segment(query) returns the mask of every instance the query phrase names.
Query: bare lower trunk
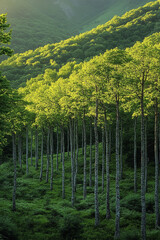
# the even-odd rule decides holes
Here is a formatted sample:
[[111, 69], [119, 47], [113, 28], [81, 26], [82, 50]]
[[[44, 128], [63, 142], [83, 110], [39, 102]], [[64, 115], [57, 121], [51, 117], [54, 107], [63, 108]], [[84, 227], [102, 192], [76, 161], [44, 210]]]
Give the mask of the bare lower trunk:
[[72, 208], [74, 205], [75, 199], [75, 195], [74, 180], [74, 165], [73, 150], [73, 124], [71, 118], [70, 120], [70, 142], [71, 158], [71, 180], [72, 190], [72, 194], [71, 198]]
[[75, 174], [74, 179], [75, 193], [76, 191], [76, 184], [77, 180], [78, 166], [78, 154], [79, 150], [78, 137], [78, 122], [76, 122], [75, 137], [76, 152], [75, 167]]
[[29, 171], [28, 160], [28, 126], [26, 129], [26, 173], [28, 176]]
[[136, 138], [137, 138], [136, 132], [137, 118], [135, 118], [134, 127], [134, 191], [136, 194], [137, 190], [137, 158], [136, 160], [137, 156], [137, 142]]
[[43, 142], [44, 134], [43, 136], [43, 131], [42, 129], [42, 133], [41, 146], [41, 166], [40, 177], [40, 181], [42, 181], [43, 173]]
[[13, 152], [13, 156], [14, 170], [14, 175], [13, 186], [13, 190], [12, 205], [12, 210], [15, 211], [16, 211], [16, 137], [14, 133], [12, 135]]
[[50, 146], [49, 142], [50, 144], [50, 130], [48, 127], [47, 140], [47, 161], [46, 176], [46, 183], [48, 183], [49, 175], [49, 171], [50, 157], [49, 153], [50, 151], [49, 144]]
[[99, 224], [99, 209], [98, 192], [98, 164], [99, 160], [98, 147], [98, 129], [97, 125], [98, 119], [98, 98], [96, 101], [96, 113], [94, 121], [95, 137], [95, 189], [94, 193], [95, 197], [95, 226], [98, 226]]
[[106, 152], [106, 219], [110, 219], [111, 218], [110, 209], [110, 179], [109, 164], [109, 144], [108, 135], [107, 126], [106, 113], [105, 116], [105, 136]]
[[58, 159], [59, 145], [59, 139], [58, 126], [57, 127], [57, 150], [56, 163], [56, 171], [58, 171], [59, 166]]
[[115, 239], [118, 239], [120, 235], [120, 198], [119, 181], [119, 171], [120, 173], [119, 168], [119, 100], [117, 97], [116, 106], [116, 213], [115, 230]]
[[53, 190], [53, 131], [51, 128], [50, 135], [50, 144], [51, 158], [51, 170], [50, 185], [50, 189]]
[[147, 172], [148, 160], [147, 145], [147, 119], [145, 122], [145, 192], [147, 192]]
[[[63, 142], [63, 139], [62, 139], [62, 131], [61, 131], [61, 162], [62, 162], [62, 155], [63, 155], [63, 143], [62, 142]], [[62, 129], [61, 129], [62, 130]]]
[[30, 148], [31, 152], [31, 166], [33, 166], [33, 130], [31, 128], [31, 150]]
[[85, 115], [84, 113], [83, 120], [83, 128], [84, 142], [84, 171], [83, 186], [83, 198], [85, 199], [87, 194], [86, 183], [86, 128], [85, 119]]
[[159, 172], [158, 155], [158, 104], [157, 99], [156, 97], [155, 106], [155, 124], [154, 141], [154, 146], [155, 162], [155, 213], [156, 215], [155, 228], [158, 228], [160, 224], [159, 213]]
[[69, 127], [68, 126], [67, 133], [67, 146], [68, 158], [69, 156], [69, 146], [70, 144], [69, 139], [70, 135], [69, 131]]
[[82, 127], [82, 156], [84, 153], [84, 135], [83, 124]]
[[104, 167], [104, 163], [105, 153], [105, 149], [104, 134], [104, 127], [102, 127], [102, 191], [104, 191], [104, 169], [105, 171]]
[[38, 131], [36, 127], [36, 131], [35, 142], [35, 158], [36, 162], [35, 167], [37, 171], [38, 168]]
[[121, 163], [120, 172], [121, 170], [120, 175], [120, 179], [124, 178], [123, 177], [123, 134], [122, 123], [121, 121], [121, 126], [120, 141], [120, 165]]
[[111, 151], [112, 139], [111, 126], [109, 129], [109, 161], [111, 161]]
[[90, 160], [89, 175], [89, 185], [91, 188], [92, 184], [92, 121], [90, 121]]
[[65, 199], [65, 162], [64, 155], [65, 151], [64, 146], [64, 129], [62, 126], [62, 141], [63, 147], [62, 162], [62, 198]]
[[22, 137], [19, 133], [18, 138], [18, 157], [20, 168], [22, 168]]
[[143, 101], [144, 93], [144, 77], [143, 75], [142, 83], [141, 102], [141, 210], [142, 208], [141, 217], [141, 232], [142, 240], [146, 240], [146, 211], [145, 194], [145, 134], [144, 117], [144, 105]]

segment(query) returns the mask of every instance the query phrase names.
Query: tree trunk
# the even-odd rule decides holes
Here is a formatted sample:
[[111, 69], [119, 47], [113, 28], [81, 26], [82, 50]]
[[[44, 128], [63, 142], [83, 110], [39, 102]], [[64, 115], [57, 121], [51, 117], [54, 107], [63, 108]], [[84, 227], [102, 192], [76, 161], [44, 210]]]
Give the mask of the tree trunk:
[[155, 124], [154, 141], [154, 146], [155, 162], [155, 213], [156, 215], [155, 228], [158, 228], [160, 224], [159, 213], [159, 172], [158, 155], [158, 104], [157, 99], [156, 97], [155, 106]]
[[89, 175], [89, 186], [92, 187], [92, 121], [90, 121], [90, 160]]
[[105, 153], [105, 149], [104, 134], [104, 127], [102, 127], [102, 191], [104, 191], [104, 163]]
[[106, 219], [110, 219], [111, 218], [110, 209], [110, 179], [109, 164], [109, 144], [108, 135], [107, 126], [106, 113], [105, 116], [105, 136], [106, 152]]
[[137, 124], [137, 118], [135, 118], [134, 125], [134, 191], [136, 194], [137, 190], [137, 136], [136, 132]]
[[50, 144], [51, 158], [51, 170], [50, 185], [50, 189], [53, 190], [53, 131], [51, 128], [50, 135]]
[[147, 172], [148, 160], [147, 145], [147, 120], [146, 118], [145, 125], [145, 192], [147, 192]]
[[143, 75], [141, 86], [142, 87], [141, 90], [141, 206], [142, 210], [141, 217], [141, 232], [142, 240], [146, 240], [146, 211], [145, 194], [145, 135], [144, 118], [144, 105], [143, 101], [144, 95], [144, 77]]
[[57, 150], [56, 163], [56, 170], [57, 172], [59, 168], [58, 159], [59, 145], [59, 139], [58, 126], [57, 127]]
[[121, 129], [120, 142], [120, 161], [121, 167], [120, 170], [121, 168], [120, 179], [124, 178], [123, 177], [123, 134], [122, 121], [121, 123]]
[[119, 168], [119, 98], [117, 95], [116, 106], [116, 213], [115, 230], [115, 239], [118, 239], [120, 235], [120, 197], [119, 180], [119, 171], [120, 173]]
[[61, 163], [62, 161], [63, 149], [63, 140], [62, 137], [63, 139], [62, 134], [62, 128], [61, 131]]
[[98, 161], [99, 157], [98, 148], [98, 129], [97, 125], [98, 119], [98, 99], [96, 99], [96, 113], [94, 121], [95, 137], [95, 193], [94, 191], [95, 199], [95, 226], [98, 226], [99, 224], [99, 209], [98, 192]]
[[31, 166], [33, 166], [33, 130], [31, 128], [31, 150], [30, 148], [31, 152]]
[[83, 119], [83, 129], [84, 143], [84, 171], [83, 186], [83, 198], [85, 199], [87, 194], [86, 183], [86, 129], [85, 118], [85, 114], [84, 112]]
[[84, 133], [83, 124], [82, 127], [82, 156], [84, 153]]
[[28, 176], [29, 171], [28, 160], [28, 126], [26, 129], [26, 173]]
[[67, 133], [67, 146], [68, 158], [69, 156], [69, 146], [70, 144], [69, 139], [70, 135], [69, 131], [69, 127], [68, 126]]
[[46, 176], [46, 183], [48, 183], [49, 175], [49, 171], [50, 157], [50, 153], [49, 155], [50, 151], [49, 144], [50, 146], [49, 142], [50, 144], [50, 130], [48, 127], [47, 140], [47, 161]]
[[71, 198], [72, 208], [74, 205], [75, 199], [75, 195], [74, 180], [74, 166], [73, 151], [73, 123], [71, 119], [70, 120], [70, 142], [71, 158], [71, 180], [72, 190], [72, 194]]
[[13, 190], [12, 205], [12, 210], [15, 211], [16, 211], [16, 137], [14, 133], [12, 135], [13, 152], [13, 156], [14, 170], [14, 175], [13, 186]]
[[76, 122], [75, 136], [76, 148], [76, 152], [75, 167], [75, 175], [74, 179], [75, 193], [76, 191], [76, 184], [78, 169], [78, 154], [79, 150], [78, 137], [78, 122]]
[[44, 148], [43, 144], [44, 140], [43, 142], [44, 136], [43, 130], [42, 129], [42, 133], [41, 146], [41, 166], [40, 177], [40, 181], [42, 181], [43, 173], [43, 146]]
[[63, 147], [62, 162], [62, 198], [65, 199], [65, 164], [64, 155], [65, 151], [64, 147], [65, 149], [64, 142], [64, 129], [63, 126], [61, 130], [62, 134], [62, 141]]
[[35, 158], [36, 162], [35, 167], [37, 171], [38, 168], [38, 131], [36, 126], [36, 130], [35, 143]]
[[20, 133], [18, 136], [18, 156], [20, 168], [22, 168], [22, 137]]
[[111, 151], [112, 139], [111, 126], [109, 129], [109, 161], [111, 161]]

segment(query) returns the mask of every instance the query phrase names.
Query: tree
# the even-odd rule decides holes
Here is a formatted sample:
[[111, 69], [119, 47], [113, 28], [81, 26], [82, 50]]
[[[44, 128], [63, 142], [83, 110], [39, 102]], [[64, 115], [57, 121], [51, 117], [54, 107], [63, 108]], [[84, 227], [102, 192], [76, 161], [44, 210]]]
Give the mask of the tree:
[[[9, 131], [10, 127], [8, 123], [8, 118], [7, 120], [6, 114], [10, 111], [11, 107], [12, 97], [12, 90], [10, 87], [10, 85], [6, 78], [3, 76], [2, 75], [0, 71], [0, 140], [0, 155], [2, 154], [2, 150], [4, 145], [6, 144], [6, 140], [5, 136]], [[6, 14], [2, 14], [1, 16], [0, 14], [0, 56], [3, 55], [12, 56], [10, 55], [14, 52], [10, 49], [11, 48], [4, 46], [10, 43], [11, 37], [11, 30], [8, 32], [6, 32], [10, 25], [8, 24], [7, 23]]]

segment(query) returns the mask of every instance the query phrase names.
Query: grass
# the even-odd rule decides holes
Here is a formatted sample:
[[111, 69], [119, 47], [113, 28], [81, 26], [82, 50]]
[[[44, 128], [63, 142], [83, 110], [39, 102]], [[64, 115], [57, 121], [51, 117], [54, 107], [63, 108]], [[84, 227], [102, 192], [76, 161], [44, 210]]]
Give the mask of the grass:
[[[113, 154], [110, 164], [111, 180], [110, 198], [111, 214], [111, 220], [105, 219], [106, 211], [106, 206], [105, 201], [106, 191], [102, 192], [101, 181], [101, 143], [100, 145], [99, 182], [99, 200], [100, 222], [98, 227], [94, 227], [94, 187], [87, 187], [87, 196], [85, 200], [83, 198], [83, 157], [80, 148], [79, 155], [79, 171], [78, 176], [75, 206], [71, 207], [71, 195], [70, 172], [71, 172], [70, 159], [65, 154], [65, 163], [66, 179], [65, 183], [66, 199], [63, 200], [61, 196], [61, 162], [59, 165], [59, 170], [57, 173], [55, 164], [56, 156], [54, 156], [54, 170], [53, 191], [50, 190], [50, 186], [45, 181], [45, 177], [46, 165], [44, 165], [43, 176], [42, 182], [39, 181], [39, 169], [37, 172], [34, 167], [30, 165], [28, 177], [25, 173], [25, 155], [23, 162], [23, 168], [17, 167], [17, 200], [16, 204], [17, 208], [17, 212], [12, 212], [12, 196], [13, 170], [12, 161], [3, 163], [0, 167], [0, 182], [1, 186], [0, 191], [0, 239], [33, 240], [44, 240], [78, 239], [89, 240], [93, 239], [102, 240], [110, 240], [114, 239], [115, 221], [115, 159]], [[120, 221], [121, 235], [120, 240], [136, 240], [140, 239], [141, 206], [140, 205], [140, 181], [138, 181], [138, 191], [135, 195], [133, 191], [133, 169], [128, 167], [125, 163], [124, 170], [124, 177], [120, 183], [121, 207], [121, 217]], [[155, 216], [154, 211], [154, 167], [151, 162], [150, 171], [150, 177], [148, 180], [148, 190], [146, 196], [147, 220], [147, 239], [160, 239], [159, 231], [154, 229]], [[89, 153], [87, 156], [87, 185], [89, 185]], [[138, 178], [140, 178], [140, 169], [138, 169]], [[46, 164], [46, 155], [44, 159]], [[94, 177], [94, 169], [93, 174]]]

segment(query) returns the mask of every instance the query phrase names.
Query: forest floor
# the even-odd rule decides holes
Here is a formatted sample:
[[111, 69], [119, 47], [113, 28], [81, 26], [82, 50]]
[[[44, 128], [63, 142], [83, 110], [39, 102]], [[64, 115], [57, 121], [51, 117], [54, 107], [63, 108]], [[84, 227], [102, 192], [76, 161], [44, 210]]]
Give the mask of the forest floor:
[[[0, 165], [0, 240], [53, 240], [70, 239], [93, 240], [110, 240], [114, 239], [115, 221], [115, 157], [114, 153], [110, 162], [110, 196], [111, 220], [105, 219], [106, 211], [106, 183], [103, 192], [102, 187], [101, 166], [102, 152], [100, 143], [99, 168], [99, 200], [100, 222], [98, 227], [94, 227], [94, 163], [93, 166], [93, 178], [92, 187], [89, 187], [89, 146], [87, 149], [87, 196], [85, 200], [83, 198], [83, 163], [82, 148], [79, 151], [77, 185], [76, 198], [74, 208], [71, 204], [71, 163], [70, 159], [65, 152], [65, 187], [66, 197], [64, 201], [62, 198], [62, 188], [60, 154], [59, 157], [59, 171], [56, 171], [56, 155], [54, 155], [54, 168], [53, 191], [50, 190], [50, 184], [45, 182], [46, 166], [45, 162], [44, 164], [43, 179], [40, 183], [39, 177], [40, 173], [40, 161], [39, 164], [39, 170], [35, 171], [35, 167], [30, 167], [28, 176], [26, 175], [25, 162], [25, 156], [23, 156], [23, 166], [21, 170], [17, 165], [17, 185], [16, 206], [17, 210], [13, 213], [12, 208], [13, 171], [12, 161], [11, 160]], [[140, 239], [141, 214], [140, 191], [140, 169], [138, 169], [138, 191], [134, 194], [134, 175], [133, 168], [129, 167], [125, 162], [123, 178], [120, 182], [120, 199], [121, 211], [120, 222], [121, 240], [136, 240]], [[147, 213], [146, 218], [147, 236], [147, 240], [156, 240], [160, 239], [160, 231], [154, 229], [155, 224], [154, 203], [154, 163], [150, 162], [148, 169], [148, 178], [146, 198], [146, 205]], [[46, 162], [46, 155], [43, 160]], [[127, 163], [127, 158], [123, 160]]]

